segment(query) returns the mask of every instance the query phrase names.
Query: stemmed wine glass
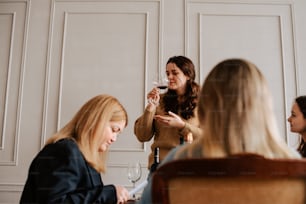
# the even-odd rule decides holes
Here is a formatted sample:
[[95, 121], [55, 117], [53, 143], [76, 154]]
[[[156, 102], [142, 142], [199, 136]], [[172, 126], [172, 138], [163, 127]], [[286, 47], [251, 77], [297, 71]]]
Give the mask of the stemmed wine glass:
[[[140, 180], [142, 174], [141, 165], [139, 161], [135, 162], [132, 162], [128, 163], [127, 174], [129, 181], [132, 182], [133, 186], [134, 189], [135, 187], [136, 182]], [[135, 198], [135, 194], [133, 194], [133, 198]]]
[[159, 87], [160, 93], [165, 93], [167, 91], [168, 85], [168, 78], [165, 76], [160, 76], [158, 79], [153, 82], [153, 85], [157, 87], [158, 89]]

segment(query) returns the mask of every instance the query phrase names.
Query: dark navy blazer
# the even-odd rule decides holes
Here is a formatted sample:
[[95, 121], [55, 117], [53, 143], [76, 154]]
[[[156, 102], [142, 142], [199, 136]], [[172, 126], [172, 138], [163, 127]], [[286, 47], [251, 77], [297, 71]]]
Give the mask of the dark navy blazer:
[[44, 204], [51, 203], [61, 203], [90, 204], [95, 203], [108, 204], [112, 204], [117, 202], [115, 186], [111, 185], [103, 185], [100, 173], [91, 167], [85, 160], [77, 145], [73, 140], [67, 139], [63, 139], [53, 144], [50, 144], [44, 147], [33, 160], [29, 169], [27, 180], [21, 196], [20, 203], [24, 204], [29, 203], [40, 203]]

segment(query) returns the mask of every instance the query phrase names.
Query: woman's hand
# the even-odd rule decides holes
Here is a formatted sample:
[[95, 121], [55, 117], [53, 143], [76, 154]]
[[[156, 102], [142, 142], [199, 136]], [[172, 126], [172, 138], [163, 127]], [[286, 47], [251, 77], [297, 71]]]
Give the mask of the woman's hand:
[[128, 192], [127, 189], [122, 186], [118, 186], [120, 185], [116, 186], [115, 185], [117, 196], [117, 204], [123, 204], [128, 201], [128, 200], [130, 197]]
[[160, 97], [160, 93], [158, 88], [154, 88], [148, 93], [147, 97], [148, 103], [152, 105], [158, 106], [159, 104]]
[[156, 120], [157, 121], [165, 125], [167, 125], [169, 126], [178, 128], [180, 130], [184, 128], [185, 124], [185, 123], [181, 118], [181, 117], [174, 113], [170, 111], [169, 110], [169, 115], [155, 115], [154, 117]]

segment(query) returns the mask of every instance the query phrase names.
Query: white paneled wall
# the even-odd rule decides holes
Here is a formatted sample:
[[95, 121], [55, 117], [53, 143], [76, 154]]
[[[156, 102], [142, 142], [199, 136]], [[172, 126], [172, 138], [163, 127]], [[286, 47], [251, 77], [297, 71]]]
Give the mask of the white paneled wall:
[[146, 94], [152, 87], [153, 78], [164, 72], [165, 64], [168, 58], [174, 55], [186, 55], [195, 62], [197, 74], [197, 82], [202, 83], [206, 75], [217, 62], [227, 57], [242, 57], [253, 61], [262, 71], [266, 77], [272, 90], [277, 118], [280, 131], [290, 146], [294, 147], [297, 142], [297, 136], [289, 131], [286, 119], [289, 115], [292, 101], [296, 95], [306, 94], [306, 83], [303, 78], [306, 74], [306, 26], [306, 1], [301, 0], [133, 0], [0, 0], [0, 186], [0, 203], [18, 203], [30, 162], [44, 144], [45, 140], [65, 124], [85, 101], [97, 94], [106, 93], [116, 96], [125, 106], [129, 114], [129, 124], [117, 141], [111, 148], [108, 163], [108, 171], [103, 177], [104, 183], [116, 183], [131, 187], [126, 175], [127, 161], [140, 160], [143, 167], [143, 181], [147, 175], [146, 165], [151, 142], [145, 144], [138, 142], [133, 132], [134, 121], [143, 111], [146, 104]]
[[291, 106], [292, 99], [295, 97], [297, 88], [295, 74], [296, 59], [294, 55], [296, 47], [293, 29], [294, 25], [294, 15], [293, 4], [289, 3], [285, 4], [280, 2], [275, 4], [261, 3], [230, 3], [226, 4], [218, 3], [196, 2], [189, 2], [187, 12], [187, 40], [188, 44], [187, 53], [192, 56], [196, 56], [200, 75], [200, 81], [202, 82], [207, 73], [216, 63], [225, 58], [238, 57], [242, 57], [250, 60], [258, 66], [266, 77], [273, 92], [276, 108], [278, 122], [280, 126], [280, 130], [284, 135], [287, 141], [291, 143], [291, 137], [286, 127], [287, 123], [284, 119], [289, 114], [285, 108]]
[[28, 24], [27, 18], [29, 5], [28, 2], [4, 2], [0, 1], [0, 170], [1, 174], [0, 183], [0, 203], [9, 203], [14, 201], [14, 197], [19, 196], [19, 193], [23, 186], [23, 178], [18, 174], [21, 170], [19, 165], [20, 155], [19, 149], [20, 145], [20, 137], [22, 137], [22, 133], [20, 127], [21, 122], [22, 106], [23, 101], [22, 98], [24, 91], [23, 87], [25, 68], [26, 43]]

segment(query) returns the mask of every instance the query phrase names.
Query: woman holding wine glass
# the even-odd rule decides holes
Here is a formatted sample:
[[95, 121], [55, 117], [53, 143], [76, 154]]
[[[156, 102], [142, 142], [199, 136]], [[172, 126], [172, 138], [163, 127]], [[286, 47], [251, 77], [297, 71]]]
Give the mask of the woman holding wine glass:
[[196, 139], [201, 132], [199, 127], [196, 108], [199, 91], [199, 85], [195, 81], [195, 70], [193, 62], [188, 58], [184, 56], [174, 56], [169, 58], [166, 65], [166, 74], [168, 82], [168, 89], [165, 93], [161, 93], [161, 90], [157, 87], [155, 87], [147, 94], [148, 104], [145, 109], [143, 114], [135, 121], [134, 132], [139, 141], [146, 142], [155, 139], [151, 147], [151, 153], [149, 156], [148, 169], [153, 164], [154, 150], [158, 146], [160, 153], [160, 161], [164, 160], [163, 159], [170, 150], [180, 144], [180, 138], [186, 137], [190, 132]]

